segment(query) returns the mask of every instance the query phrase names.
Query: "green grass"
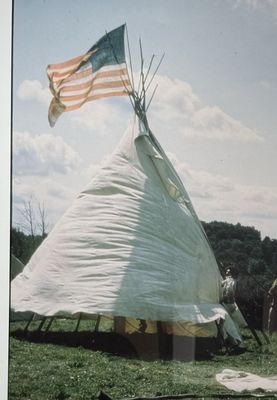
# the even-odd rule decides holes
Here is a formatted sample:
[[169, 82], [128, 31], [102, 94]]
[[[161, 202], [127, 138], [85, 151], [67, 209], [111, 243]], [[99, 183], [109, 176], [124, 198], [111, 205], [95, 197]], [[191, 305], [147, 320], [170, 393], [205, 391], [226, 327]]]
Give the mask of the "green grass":
[[[76, 399], [81, 400], [96, 399], [97, 394], [101, 389], [115, 400], [141, 396], [152, 396], [190, 393], [208, 396], [215, 393], [228, 395], [232, 392], [217, 383], [214, 375], [226, 368], [236, 369], [268, 376], [277, 374], [277, 334], [274, 335], [271, 344], [260, 348], [251, 337], [250, 332], [245, 330], [245, 345], [247, 349], [243, 354], [237, 355], [218, 354], [212, 360], [184, 362], [178, 361], [164, 361], [160, 360], [146, 361], [136, 358], [127, 358], [85, 348], [32, 342], [24, 340], [19, 340], [11, 336], [10, 341], [9, 386], [9, 400], [27, 400]], [[54, 331], [75, 329], [76, 321], [57, 321], [52, 327]], [[91, 329], [91, 321], [83, 321], [81, 329]], [[11, 326], [11, 332], [25, 325], [14, 322]]]

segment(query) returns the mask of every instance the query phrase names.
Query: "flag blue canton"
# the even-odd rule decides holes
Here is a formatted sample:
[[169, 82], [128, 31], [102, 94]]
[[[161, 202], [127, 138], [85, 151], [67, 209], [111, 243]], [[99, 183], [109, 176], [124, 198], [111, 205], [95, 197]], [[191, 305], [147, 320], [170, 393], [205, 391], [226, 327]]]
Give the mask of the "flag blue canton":
[[89, 51], [92, 51], [93, 53], [89, 60], [91, 63], [93, 71], [95, 72], [103, 66], [106, 65], [111, 65], [120, 64], [125, 62], [124, 36], [124, 31], [125, 25], [119, 27], [108, 33], [99, 40]]

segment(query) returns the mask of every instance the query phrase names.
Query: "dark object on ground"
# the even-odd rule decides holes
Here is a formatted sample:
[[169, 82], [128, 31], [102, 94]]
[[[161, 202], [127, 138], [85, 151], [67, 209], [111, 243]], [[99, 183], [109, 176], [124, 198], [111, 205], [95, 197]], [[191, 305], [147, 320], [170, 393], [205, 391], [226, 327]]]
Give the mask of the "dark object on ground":
[[[172, 400], [193, 399], [224, 399], [226, 400], [234, 398], [240, 399], [245, 398], [247, 399], [252, 398], [257, 398], [272, 399], [277, 397], [277, 395], [272, 394], [261, 394], [241, 393], [233, 393], [229, 394], [211, 394], [204, 397], [201, 395], [190, 394], [168, 395], [159, 396], [151, 397], [133, 397], [132, 400]], [[101, 391], [100, 391], [96, 398], [99, 400], [113, 400], [108, 395]], [[126, 400], [130, 400], [132, 399], [124, 399]]]
[[100, 391], [96, 396], [98, 400], [112, 400], [112, 398], [107, 395], [107, 394], [102, 391]]

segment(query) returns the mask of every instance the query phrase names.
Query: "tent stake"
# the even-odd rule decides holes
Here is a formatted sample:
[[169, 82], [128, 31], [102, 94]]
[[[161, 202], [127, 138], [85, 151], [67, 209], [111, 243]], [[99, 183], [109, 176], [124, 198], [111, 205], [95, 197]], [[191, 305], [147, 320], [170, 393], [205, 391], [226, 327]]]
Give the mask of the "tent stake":
[[24, 329], [25, 334], [27, 332], [29, 327], [31, 323], [34, 319], [35, 318], [35, 314], [34, 312], [31, 316], [31, 317], [27, 323]]
[[114, 332], [118, 334], [124, 334], [125, 332], [125, 324], [126, 320], [125, 317], [117, 316], [115, 316], [114, 319]]
[[94, 330], [96, 332], [98, 332], [100, 323], [100, 321], [101, 317], [98, 313], [97, 318]]
[[220, 342], [221, 345], [225, 347], [227, 353], [229, 354], [229, 347], [224, 337], [222, 321], [221, 319], [219, 322], [216, 320], [215, 319], [216, 328], [217, 326], [218, 335], [217, 337]]
[[271, 343], [269, 338], [266, 333], [265, 333], [263, 329], [261, 329], [261, 332], [264, 338], [268, 345], [269, 344]]
[[77, 332], [81, 321], [82, 313], [80, 313], [79, 316], [75, 330], [75, 332]]
[[44, 324], [47, 319], [47, 317], [43, 317], [39, 326], [37, 330], [37, 332], [41, 331], [42, 328]]
[[249, 325], [248, 326], [248, 327], [250, 330], [253, 336], [256, 340], [258, 344], [258, 345], [262, 347], [262, 343], [256, 332], [254, 328]]
[[164, 353], [163, 352], [163, 334], [162, 323], [161, 321], [157, 321], [157, 328], [158, 344], [159, 358], [162, 359]]
[[260, 339], [257, 334], [257, 333], [253, 327], [249, 324], [249, 320], [248, 319], [241, 310], [240, 310], [247, 324], [247, 326], [250, 330], [253, 336], [257, 342], [260, 347], [262, 347], [262, 343]]
[[45, 330], [45, 332], [48, 332], [52, 324], [52, 322], [53, 322], [55, 317], [54, 316], [52, 317], [51, 318]]

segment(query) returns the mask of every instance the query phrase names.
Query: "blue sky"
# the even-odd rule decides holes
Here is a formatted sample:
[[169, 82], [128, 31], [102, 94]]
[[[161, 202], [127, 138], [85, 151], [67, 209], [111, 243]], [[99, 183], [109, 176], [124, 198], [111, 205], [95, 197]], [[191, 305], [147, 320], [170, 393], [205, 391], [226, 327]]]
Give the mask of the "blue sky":
[[277, 0], [267, 0], [169, 0], [134, 1], [88, 0], [15, 0], [14, 5], [13, 106], [13, 126], [14, 130], [13, 161], [14, 224], [21, 225], [18, 209], [32, 196], [46, 205], [50, 227], [54, 224], [78, 193], [88, 182], [97, 165], [113, 150], [127, 127], [133, 113], [127, 98], [115, 98], [89, 103], [80, 110], [62, 116], [53, 129], [48, 126], [47, 115], [50, 97], [46, 73], [47, 64], [64, 61], [87, 51], [104, 33], [126, 22], [128, 29], [134, 72], [138, 71], [140, 66], [138, 41], [141, 37], [146, 63], [155, 53], [157, 61], [164, 52], [165, 56], [155, 81], [159, 86], [148, 113], [148, 120], [153, 131], [174, 163], [190, 195], [200, 219], [207, 221], [217, 220], [254, 226], [265, 236], [277, 238], [277, 179], [276, 175], [277, 121], [277, 52]]

